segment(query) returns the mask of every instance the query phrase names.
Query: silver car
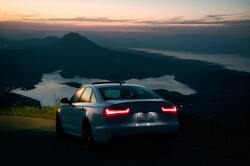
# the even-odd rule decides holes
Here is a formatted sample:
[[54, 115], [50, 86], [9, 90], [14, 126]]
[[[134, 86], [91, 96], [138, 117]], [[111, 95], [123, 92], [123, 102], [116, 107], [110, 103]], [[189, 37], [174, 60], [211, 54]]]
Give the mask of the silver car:
[[124, 138], [136, 136], [145, 136], [149, 135], [153, 137], [159, 135], [175, 135], [178, 131], [179, 124], [177, 118], [177, 111], [175, 106], [170, 102], [163, 99], [151, 90], [143, 86], [121, 82], [99, 82], [88, 85], [80, 87], [70, 99], [64, 98], [60, 101], [64, 104], [57, 110], [56, 123], [56, 130], [58, 135], [61, 136], [66, 133], [75, 135], [80, 137], [83, 139], [84, 147], [88, 149], [93, 147], [96, 143], [105, 143], [116, 138]]

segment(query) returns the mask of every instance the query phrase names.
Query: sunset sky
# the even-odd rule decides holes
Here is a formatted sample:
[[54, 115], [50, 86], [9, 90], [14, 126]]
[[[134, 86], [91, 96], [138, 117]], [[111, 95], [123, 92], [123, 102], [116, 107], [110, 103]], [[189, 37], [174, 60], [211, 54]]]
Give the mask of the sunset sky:
[[249, 25], [250, 15], [250, 0], [0, 0], [0, 28], [7, 28], [10, 26], [15, 26], [15, 28], [32, 27], [29, 25], [44, 26], [50, 26], [55, 25], [63, 27], [71, 26], [72, 27], [102, 26], [106, 27], [115, 26], [152, 26], [160, 27], [169, 26], [220, 26], [240, 24], [241, 25]]

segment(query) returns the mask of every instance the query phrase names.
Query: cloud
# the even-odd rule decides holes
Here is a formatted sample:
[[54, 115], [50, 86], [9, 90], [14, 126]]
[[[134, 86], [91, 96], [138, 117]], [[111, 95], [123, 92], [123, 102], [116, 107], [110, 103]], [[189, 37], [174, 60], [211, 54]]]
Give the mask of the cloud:
[[185, 17], [183, 16], [176, 17], [171, 19], [160, 20], [150, 19], [141, 20], [137, 21], [135, 19], [134, 23], [137, 23], [151, 25], [175, 25], [196, 25], [194, 26], [201, 25], [215, 25], [213, 26], [219, 25], [217, 26], [226, 25], [234, 25], [236, 24], [245, 25], [249, 26], [250, 18], [249, 16], [242, 14], [215, 14], [213, 15], [207, 15], [202, 18], [196, 19], [185, 19]]
[[176, 26], [181, 25], [185, 26], [186, 25], [196, 25], [194, 26], [203, 25], [211, 25], [218, 26], [225, 25], [223, 26], [233, 25], [237, 24], [246, 25], [248, 26], [250, 22], [250, 19], [238, 20], [205, 20], [207, 19], [201, 20], [201, 19], [199, 20], [187, 20], [173, 21], [165, 20], [167, 21], [157, 20], [147, 20], [136, 22], [135, 23], [151, 25], [158, 26], [156, 25], [163, 26], [174, 25]]
[[[26, 29], [49, 30], [55, 30], [78, 31], [101, 31], [132, 32], [166, 32], [173, 28], [171, 31], [183, 31], [187, 32], [191, 30], [205, 30], [205, 31], [212, 28], [224, 27], [219, 29], [220, 32], [227, 27], [231, 29], [227, 31], [232, 32], [232, 29], [237, 32], [241, 31], [245, 31], [249, 32], [250, 24], [250, 17], [245, 14], [215, 14], [204, 16], [198, 19], [188, 19], [184, 16], [180, 16], [167, 19], [156, 19], [152, 18], [134, 19], [117, 19], [102, 17], [84, 17], [62, 18], [23, 18], [18, 21], [0, 21], [0, 29]], [[32, 15], [24, 15], [28, 17]], [[85, 23], [92, 23], [90, 24], [83, 24]]]
[[16, 21], [0, 21], [0, 30], [54, 30], [73, 31], [88, 31], [103, 32], [101, 31], [107, 32], [105, 31], [111, 32], [115, 31], [116, 32], [150, 32], [154, 31], [143, 26], [104, 26], [106, 25], [100, 26], [96, 26], [94, 25], [90, 26], [86, 26], [71, 24], [63, 24], [55, 23], [51, 24], [46, 22], [34, 22]]
[[205, 18], [210, 19], [219, 20], [234, 19], [240, 19], [249, 18], [249, 14], [243, 13], [228, 13], [226, 14], [216, 14], [206, 15]]
[[107, 22], [105, 23], [112, 22], [129, 22], [133, 20], [125, 19], [114, 19], [103, 17], [89, 18], [91, 17], [74, 17], [72, 18], [55, 18], [39, 19], [24, 19], [27, 21], [60, 21], [58, 22], [62, 21], [66, 22], [69, 21], [84, 22]]
[[38, 32], [47, 33], [51, 35], [55, 34], [63, 34], [69, 32], [80, 32], [84, 34], [89, 33], [93, 33], [100, 34], [104, 33], [112, 36], [112, 34], [131, 35], [135, 36], [136, 34], [140, 39], [140, 35], [153, 34], [160, 37], [164, 37], [164, 35], [187, 34], [201, 34], [222, 35], [229, 35], [247, 37], [245, 36], [250, 36], [250, 25], [245, 22], [243, 23], [238, 22], [233, 24], [231, 22], [229, 26], [184, 26], [186, 25], [178, 26], [160, 26], [156, 25], [132, 26], [98, 26], [94, 25], [88, 26], [84, 26], [72, 24], [61, 24], [53, 23], [53, 24], [42, 22], [44, 23], [38, 22], [24, 22], [10, 21], [6, 22], [4, 21], [0, 22], [0, 36], [5, 37], [9, 37], [16, 38], [15, 34], [18, 32], [24, 33], [22, 32], [32, 33]]
[[50, 22], [65, 23], [69, 22], [88, 23], [92, 22], [93, 23], [108, 23], [121, 23], [125, 23], [129, 25], [150, 26], [175, 26], [180, 25], [185, 26], [194, 26], [205, 25], [216, 26], [238, 24], [244, 25], [245, 24], [249, 24], [250, 17], [249, 17], [245, 14], [232, 14], [228, 13], [230, 14], [217, 14], [207, 15], [201, 18], [197, 19], [186, 19], [185, 16], [179, 16], [168, 19], [152, 19], [154, 18], [146, 19], [117, 19], [102, 17], [83, 17], [61, 18], [24, 18], [23, 21], [36, 22]]
[[206, 15], [205, 18], [219, 20], [226, 19], [228, 17], [236, 16], [236, 14], [215, 14], [211, 15]]

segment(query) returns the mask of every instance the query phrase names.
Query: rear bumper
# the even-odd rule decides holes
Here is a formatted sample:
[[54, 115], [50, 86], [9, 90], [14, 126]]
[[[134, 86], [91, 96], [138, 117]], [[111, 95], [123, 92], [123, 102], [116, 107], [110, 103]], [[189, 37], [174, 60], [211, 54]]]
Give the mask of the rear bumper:
[[149, 124], [151, 123], [139, 124], [133, 124], [123, 125], [113, 126], [107, 125], [95, 128], [93, 131], [94, 138], [96, 142], [101, 143], [105, 143], [109, 141], [117, 138], [121, 139], [122, 138], [141, 138], [145, 136], [148, 138], [152, 138], [152, 139], [156, 138], [160, 138], [164, 137], [164, 138], [173, 136], [177, 134], [179, 126], [179, 122], [166, 122], [162, 123], [157, 123]]

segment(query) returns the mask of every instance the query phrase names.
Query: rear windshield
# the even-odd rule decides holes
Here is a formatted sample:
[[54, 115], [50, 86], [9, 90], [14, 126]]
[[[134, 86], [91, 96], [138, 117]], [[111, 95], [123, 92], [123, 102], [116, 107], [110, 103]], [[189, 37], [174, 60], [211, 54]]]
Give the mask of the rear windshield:
[[152, 99], [159, 98], [159, 96], [152, 91], [142, 87], [132, 86], [125, 86], [121, 85], [123, 86], [119, 86], [105, 87], [99, 88], [99, 89], [104, 100], [111, 100], [128, 99]]

